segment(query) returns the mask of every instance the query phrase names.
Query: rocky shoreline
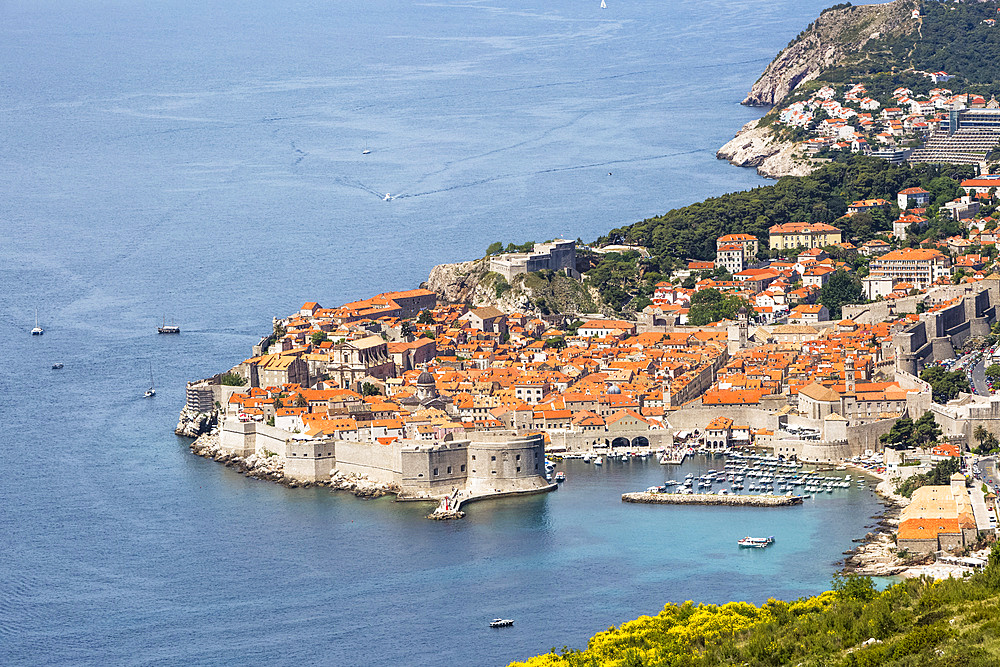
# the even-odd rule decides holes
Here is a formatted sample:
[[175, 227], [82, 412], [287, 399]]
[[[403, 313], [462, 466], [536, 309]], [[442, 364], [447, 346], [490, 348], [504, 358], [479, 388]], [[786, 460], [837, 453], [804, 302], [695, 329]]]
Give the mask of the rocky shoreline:
[[785, 176], [805, 176], [812, 172], [819, 162], [801, 156], [797, 143], [779, 140], [769, 127], [759, 127], [759, 121], [755, 120], [743, 126], [735, 137], [717, 151], [716, 158], [728, 160], [733, 165], [741, 167], [754, 167], [761, 176], [775, 179]]
[[199, 412], [189, 409], [186, 404], [179, 414], [179, 420], [174, 432], [177, 435], [192, 438], [197, 438], [204, 434], [216, 434], [218, 431], [218, 412], [214, 411], [210, 413]]
[[[912, 565], [922, 564], [911, 558], [901, 558], [895, 540], [902, 509], [909, 503], [908, 499], [895, 493], [890, 481], [878, 477], [880, 481], [875, 488], [876, 495], [884, 505], [884, 511], [872, 517], [876, 522], [868, 527], [874, 529], [861, 538], [854, 541], [859, 543], [857, 547], [844, 552], [845, 556], [841, 573], [865, 576], [894, 576], [900, 574]], [[869, 471], [862, 471], [870, 475]]]

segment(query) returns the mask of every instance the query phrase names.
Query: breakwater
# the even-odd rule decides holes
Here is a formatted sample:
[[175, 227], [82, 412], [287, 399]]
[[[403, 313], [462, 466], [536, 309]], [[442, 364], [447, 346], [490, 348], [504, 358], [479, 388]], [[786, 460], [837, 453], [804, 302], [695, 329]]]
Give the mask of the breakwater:
[[633, 492], [622, 494], [622, 501], [632, 503], [658, 504], [697, 505], [715, 505], [757, 507], [771, 507], [797, 505], [802, 504], [803, 500], [802, 496], [749, 495], [682, 494], [668, 493]]

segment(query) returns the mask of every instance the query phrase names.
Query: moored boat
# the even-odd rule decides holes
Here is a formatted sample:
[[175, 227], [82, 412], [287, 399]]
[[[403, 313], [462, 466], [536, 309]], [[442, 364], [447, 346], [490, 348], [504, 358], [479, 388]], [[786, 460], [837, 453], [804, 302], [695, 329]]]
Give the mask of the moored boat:
[[740, 548], [765, 548], [774, 542], [774, 537], [772, 536], [761, 538], [747, 536], [737, 541]]

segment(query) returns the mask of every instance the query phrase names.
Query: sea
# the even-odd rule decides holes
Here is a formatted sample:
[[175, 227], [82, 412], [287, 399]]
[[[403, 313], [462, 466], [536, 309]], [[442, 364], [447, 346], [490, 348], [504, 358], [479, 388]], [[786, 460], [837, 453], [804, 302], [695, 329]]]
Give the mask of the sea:
[[[674, 602], [789, 599], [825, 591], [841, 557], [881, 508], [870, 491], [852, 488], [793, 507], [767, 510], [624, 505], [619, 496], [719, 462], [695, 460], [678, 469], [651, 463], [561, 464], [569, 479], [554, 494], [473, 504], [462, 521], [427, 522], [428, 507], [258, 482], [189, 453], [187, 440], [173, 435], [186, 381], [209, 376], [242, 361], [273, 321], [311, 300], [328, 307], [379, 292], [417, 287], [434, 264], [480, 258], [489, 244], [569, 237], [591, 241], [609, 230], [715, 195], [767, 184], [753, 172], [716, 160], [714, 151], [763, 111], [738, 105], [763, 68], [830, 0], [606, 0], [458, 0], [334, 2], [319, 0], [2, 0], [0, 9], [0, 427], [0, 665], [189, 665], [193, 664], [498, 665], [564, 646], [583, 648], [589, 635]], [[773, 548], [740, 552], [735, 541], [746, 534], [776, 535]], [[491, 631], [486, 624], [496, 616], [515, 619], [512, 628]], [[179, 337], [155, 334], [164, 320], [181, 326]], [[44, 336], [29, 336], [36, 317]]]

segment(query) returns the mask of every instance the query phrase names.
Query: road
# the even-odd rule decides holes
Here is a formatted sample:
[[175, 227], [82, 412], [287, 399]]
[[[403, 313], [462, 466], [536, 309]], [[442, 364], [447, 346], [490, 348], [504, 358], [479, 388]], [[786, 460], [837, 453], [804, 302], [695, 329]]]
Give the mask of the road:
[[982, 396], [989, 396], [990, 392], [985, 379], [985, 358], [983, 358], [972, 368], [972, 377], [974, 385], [975, 385], [976, 393]]
[[[986, 511], [986, 525], [984, 526], [981, 513], [985, 510], [987, 504], [983, 497], [979, 480], [974, 480], [970, 495], [973, 501], [975, 517], [977, 521], [977, 526], [980, 530], [997, 529], [995, 502], [989, 504], [994, 506], [992, 512]], [[976, 459], [979, 469], [980, 479], [994, 489], [1000, 488], [1000, 481], [998, 477], [995, 457], [990, 456]]]

